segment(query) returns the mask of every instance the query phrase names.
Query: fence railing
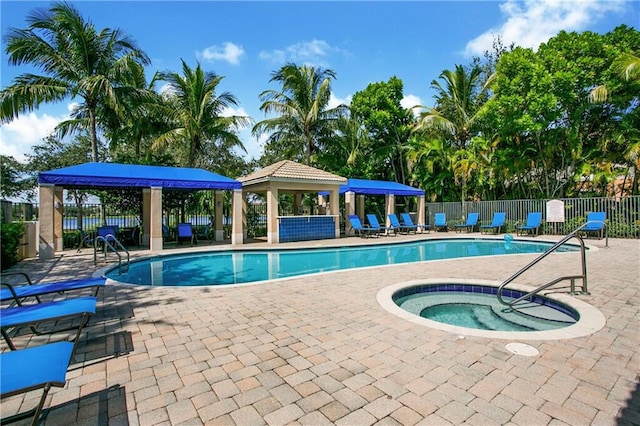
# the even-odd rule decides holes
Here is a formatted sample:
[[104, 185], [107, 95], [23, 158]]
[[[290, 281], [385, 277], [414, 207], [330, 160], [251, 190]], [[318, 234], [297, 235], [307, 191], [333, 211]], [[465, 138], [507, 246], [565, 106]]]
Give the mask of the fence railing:
[[640, 238], [640, 196], [632, 196], [617, 199], [604, 197], [584, 198], [571, 198], [559, 199], [564, 203], [565, 215], [565, 222], [546, 222], [546, 211], [547, 199], [533, 200], [508, 200], [469, 202], [426, 203], [426, 219], [428, 223], [433, 223], [435, 213], [445, 212], [449, 224], [463, 223], [466, 216], [469, 212], [478, 212], [481, 224], [490, 224], [494, 212], [506, 212], [507, 232], [514, 232], [517, 225], [525, 223], [528, 212], [543, 212], [543, 232], [547, 234], [565, 235], [584, 223], [588, 212], [597, 211], [605, 211], [608, 237], [621, 238]]
[[[606, 211], [608, 236], [615, 238], [640, 238], [640, 196], [631, 196], [618, 199], [602, 197], [586, 198], [569, 198], [561, 199], [565, 209], [565, 221], [561, 223], [550, 223], [543, 220], [543, 233], [561, 235], [567, 234], [584, 223], [588, 212], [595, 211]], [[481, 224], [489, 224], [494, 212], [506, 212], [507, 232], [515, 232], [515, 227], [525, 222], [528, 212], [542, 212], [545, 220], [547, 199], [539, 200], [509, 200], [466, 202], [426, 203], [426, 223], [433, 223], [435, 213], [445, 212], [449, 225], [463, 223], [468, 212], [478, 212]], [[122, 228], [135, 226], [140, 223], [140, 216], [134, 213], [121, 211], [98, 204], [83, 204], [82, 209], [82, 223], [84, 231], [89, 231], [103, 225], [117, 225]], [[176, 210], [165, 211], [164, 220], [168, 226], [173, 226], [182, 221], [191, 222], [198, 231], [215, 219], [214, 212], [203, 209], [196, 209], [183, 216]], [[260, 237], [266, 235], [266, 203], [247, 205], [247, 233], [249, 237]], [[38, 221], [38, 203], [12, 203], [2, 202], [4, 216], [11, 217], [13, 221]], [[63, 228], [67, 233], [75, 232], [78, 227], [77, 206], [65, 204], [63, 212]], [[231, 215], [230, 209], [225, 209], [223, 219], [226, 235], [230, 235]], [[6, 210], [11, 210], [10, 216]], [[279, 214], [288, 214], [284, 211]]]

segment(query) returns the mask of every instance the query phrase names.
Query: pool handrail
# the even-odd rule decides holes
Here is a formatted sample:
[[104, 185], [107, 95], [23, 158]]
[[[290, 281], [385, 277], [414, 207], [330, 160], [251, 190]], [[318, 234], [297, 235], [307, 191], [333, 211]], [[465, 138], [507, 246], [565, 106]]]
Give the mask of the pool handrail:
[[[587, 284], [586, 250], [583, 238], [579, 235], [579, 231], [590, 223], [587, 222], [576, 229], [555, 244], [550, 248], [510, 277], [506, 280], [498, 287], [497, 296], [500, 303], [513, 308], [515, 304], [536, 294], [562, 281], [567, 280], [571, 280], [571, 294], [577, 294], [575, 287], [575, 279], [582, 279], [582, 290], [578, 293], [589, 295]], [[572, 238], [577, 238], [580, 244], [582, 275], [572, 275], [560, 277], [540, 286], [526, 294], [510, 302], [505, 301], [502, 296], [503, 291], [506, 286], [518, 277], [531, 268]]]
[[124, 246], [113, 234], [108, 234], [104, 236], [97, 236], [94, 240], [94, 265], [97, 265], [97, 252], [99, 243], [102, 242], [104, 245], [103, 253], [104, 251], [104, 257], [106, 260], [108, 249], [109, 248], [117, 255], [118, 259], [118, 269], [120, 274], [122, 271], [122, 256], [116, 247], [110, 243], [110, 241], [114, 242], [118, 246], [126, 253], [126, 265], [128, 269], [130, 261], [130, 253]]

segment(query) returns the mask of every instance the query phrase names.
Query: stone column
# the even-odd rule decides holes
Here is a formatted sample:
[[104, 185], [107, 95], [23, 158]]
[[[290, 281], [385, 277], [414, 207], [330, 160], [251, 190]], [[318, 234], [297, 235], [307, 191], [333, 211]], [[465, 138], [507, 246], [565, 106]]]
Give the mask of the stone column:
[[143, 188], [142, 193], [143, 210], [142, 225], [142, 244], [147, 247], [150, 247], [151, 227], [151, 188]]
[[214, 209], [215, 221], [214, 227], [215, 231], [215, 241], [224, 241], [224, 228], [223, 217], [224, 213], [223, 208], [223, 203], [224, 193], [221, 191], [215, 191], [215, 205]]
[[[345, 213], [346, 217], [344, 218], [346, 226], [345, 227], [347, 237], [356, 233], [349, 227], [348, 216], [355, 214], [356, 208], [355, 203], [356, 197], [355, 192], [349, 191], [344, 193], [345, 199]], [[333, 199], [331, 199], [331, 205], [334, 205]], [[348, 230], [351, 229], [351, 232]]]
[[358, 200], [357, 205], [358, 216], [362, 219], [364, 219], [365, 215], [365, 195], [359, 194], [357, 197]]
[[54, 212], [53, 216], [54, 220], [54, 243], [55, 251], [63, 251], [64, 247], [63, 228], [63, 208], [64, 204], [63, 199], [63, 188], [54, 186]]
[[150, 192], [150, 250], [154, 252], [163, 251], [162, 221], [162, 187], [151, 187]]
[[385, 196], [385, 207], [386, 215], [385, 220], [386, 226], [391, 226], [391, 223], [389, 218], [388, 217], [389, 214], [391, 214], [395, 213], [395, 198], [394, 194], [388, 194], [386, 195]]
[[[426, 225], [425, 210], [425, 199], [424, 195], [420, 195], [422, 196], [418, 196], [417, 211], [417, 223], [422, 225]], [[424, 232], [424, 228], [422, 228], [422, 232]]]
[[268, 243], [279, 243], [278, 222], [277, 216], [278, 216], [278, 187], [270, 187], [267, 191], [267, 239]]
[[54, 258], [55, 254], [54, 229], [54, 185], [46, 184], [39, 184], [39, 226], [38, 247], [39, 259], [43, 260]]
[[234, 189], [233, 193], [232, 218], [232, 226], [231, 241], [232, 245], [242, 245], [244, 242], [244, 222], [246, 213], [244, 207], [244, 198], [242, 189]]
[[340, 228], [339, 205], [339, 189], [331, 189], [330, 192], [330, 200], [333, 200], [330, 204], [331, 215], [334, 217], [335, 233], [335, 238], [340, 238]]

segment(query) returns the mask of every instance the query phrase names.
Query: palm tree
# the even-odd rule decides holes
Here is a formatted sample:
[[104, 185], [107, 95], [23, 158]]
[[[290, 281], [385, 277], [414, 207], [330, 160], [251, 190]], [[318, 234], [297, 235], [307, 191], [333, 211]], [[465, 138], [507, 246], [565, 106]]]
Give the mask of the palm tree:
[[317, 68], [309, 66], [298, 66], [292, 63], [287, 63], [279, 70], [273, 73], [270, 82], [280, 82], [283, 90], [267, 90], [261, 93], [260, 97], [263, 103], [259, 109], [267, 113], [275, 113], [279, 116], [258, 122], [253, 129], [253, 134], [259, 136], [265, 133], [269, 133], [268, 143], [279, 144], [286, 146], [293, 147], [293, 151], [301, 153], [301, 157], [305, 158], [307, 166], [311, 163], [312, 156], [319, 148], [331, 133], [337, 118], [346, 107], [344, 106], [328, 109], [331, 92], [331, 79], [335, 79], [335, 72], [329, 69]]
[[79, 97], [83, 104], [72, 115], [74, 119], [60, 124], [58, 128], [62, 134], [84, 128], [90, 131], [93, 161], [98, 161], [98, 140], [97, 131], [99, 119], [96, 112], [101, 104], [107, 104], [116, 111], [121, 110], [118, 94], [123, 76], [127, 75], [133, 67], [151, 63], [146, 54], [136, 46], [135, 42], [118, 29], [104, 29], [98, 32], [90, 22], [86, 22], [74, 7], [66, 3], [54, 3], [49, 10], [37, 9], [26, 18], [30, 24], [27, 29], [11, 29], [8, 34], [6, 52], [10, 64], [15, 65], [29, 64], [41, 70], [46, 75], [23, 74], [17, 77], [14, 83], [0, 92], [0, 121], [5, 123], [15, 119], [20, 113], [33, 110], [43, 103]]
[[214, 149], [230, 149], [236, 146], [244, 150], [245, 148], [235, 132], [239, 128], [250, 124], [250, 118], [245, 116], [224, 116], [228, 109], [239, 104], [237, 100], [229, 91], [217, 95], [216, 90], [224, 77], [211, 72], [204, 72], [199, 63], [195, 69], [190, 68], [186, 62], [182, 60], [183, 75], [172, 72], [160, 73], [160, 79], [168, 83], [164, 96], [166, 104], [164, 110], [170, 128], [153, 142], [155, 147], [171, 145], [177, 148], [186, 148], [184, 164], [188, 167], [196, 166], [199, 158], [207, 151], [212, 155], [216, 155], [207, 150], [215, 143]]
[[[623, 79], [627, 81], [640, 81], [640, 57], [629, 53], [622, 53], [613, 62], [611, 66], [614, 71]], [[589, 94], [589, 100], [594, 103], [601, 103], [606, 101], [609, 97], [609, 91], [606, 85], [600, 85], [593, 88]]]
[[[475, 64], [468, 72], [462, 65], [456, 65], [454, 70], [444, 70], [439, 77], [444, 83], [444, 87], [438, 80], [433, 80], [431, 85], [436, 91], [436, 107], [426, 109], [421, 115], [418, 123], [414, 130], [420, 132], [427, 130], [434, 130], [442, 132], [450, 138], [452, 148], [464, 151], [473, 136], [473, 127], [477, 121], [480, 108], [479, 100], [492, 81], [492, 76], [484, 85], [480, 86], [480, 79], [482, 75], [482, 69]], [[467, 177], [469, 173], [465, 172], [460, 175], [462, 202], [465, 202]], [[464, 170], [470, 170], [471, 166], [466, 161]], [[451, 164], [457, 162], [452, 160]]]

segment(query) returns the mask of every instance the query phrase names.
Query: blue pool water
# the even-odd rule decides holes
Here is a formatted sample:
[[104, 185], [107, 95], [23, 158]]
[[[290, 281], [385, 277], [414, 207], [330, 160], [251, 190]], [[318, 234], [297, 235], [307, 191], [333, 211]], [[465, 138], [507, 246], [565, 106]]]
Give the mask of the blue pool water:
[[[131, 263], [127, 271], [119, 273], [117, 268], [112, 269], [106, 276], [120, 282], [142, 285], [165, 286], [193, 286], [242, 284], [323, 272], [384, 265], [479, 256], [531, 253], [541, 253], [547, 250], [552, 244], [541, 242], [515, 241], [507, 243], [501, 240], [464, 239], [436, 240], [392, 244], [328, 248], [261, 250], [223, 251], [152, 257]], [[558, 251], [578, 251], [578, 246], [565, 245]]]
[[[580, 316], [575, 310], [563, 304], [539, 295], [518, 303], [515, 310], [500, 303], [496, 297], [497, 287], [451, 283], [413, 286], [404, 289], [393, 295], [393, 302], [405, 311], [424, 318], [451, 325], [482, 330], [503, 331], [542, 331], [563, 328], [576, 323]], [[505, 290], [504, 295], [507, 301], [521, 297], [525, 294], [517, 290]]]

